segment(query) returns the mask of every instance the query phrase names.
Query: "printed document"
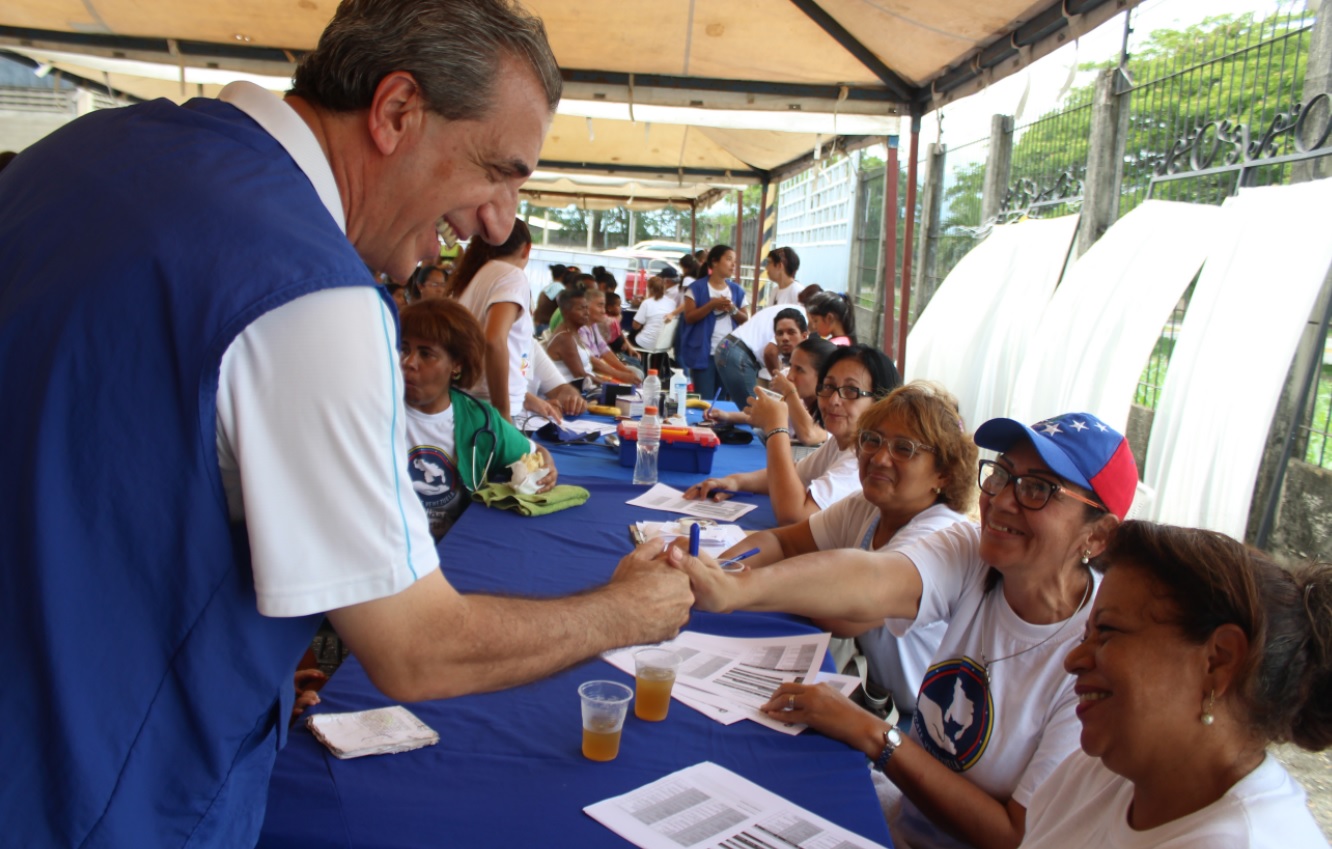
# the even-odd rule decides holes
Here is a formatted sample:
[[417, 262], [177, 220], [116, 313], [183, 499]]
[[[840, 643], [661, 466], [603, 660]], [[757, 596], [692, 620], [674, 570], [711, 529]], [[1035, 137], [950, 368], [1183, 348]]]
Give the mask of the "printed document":
[[622, 837], [643, 849], [839, 849], [884, 849], [879, 844], [859, 836], [796, 805], [723, 767], [706, 761], [674, 773], [631, 792], [583, 808], [586, 813]]
[[733, 499], [721, 501], [701, 500], [688, 500], [684, 498], [683, 492], [665, 484], [658, 483], [639, 496], [626, 502], [630, 505], [671, 512], [724, 522], [732, 522], [757, 508], [756, 504], [743, 502]]

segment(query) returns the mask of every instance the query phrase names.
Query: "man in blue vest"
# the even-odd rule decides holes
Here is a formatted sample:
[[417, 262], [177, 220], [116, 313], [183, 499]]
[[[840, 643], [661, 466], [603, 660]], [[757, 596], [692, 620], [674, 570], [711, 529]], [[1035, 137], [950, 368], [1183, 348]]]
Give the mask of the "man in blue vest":
[[[395, 311], [371, 272], [402, 279], [438, 252], [438, 229], [501, 243], [514, 220], [517, 190], [535, 165], [560, 92], [560, 77], [540, 22], [506, 0], [345, 0], [283, 101], [245, 82], [231, 85], [218, 100], [159, 101], [86, 115], [21, 154], [0, 178], [0, 549], [0, 757], [5, 775], [0, 807], [5, 842], [25, 846], [246, 846], [257, 839], [269, 773], [291, 708], [291, 672], [324, 612], [389, 697], [412, 701], [511, 686], [540, 677], [609, 648], [667, 638], [685, 622], [692, 599], [685, 576], [643, 551], [626, 558], [605, 587], [572, 598], [538, 601], [457, 594], [441, 574], [425, 518], [407, 477]], [[80, 257], [94, 252], [104, 273], [88, 276]], [[80, 252], [67, 249], [71, 225], [79, 227]]]

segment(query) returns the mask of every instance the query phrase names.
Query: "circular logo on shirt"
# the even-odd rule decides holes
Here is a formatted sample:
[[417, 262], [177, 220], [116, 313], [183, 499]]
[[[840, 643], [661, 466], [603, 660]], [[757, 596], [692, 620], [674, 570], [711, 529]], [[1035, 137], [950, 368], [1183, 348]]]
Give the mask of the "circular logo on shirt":
[[433, 528], [442, 520], [448, 521], [455, 518], [461, 507], [462, 485], [455, 462], [441, 449], [434, 446], [422, 445], [411, 448], [408, 453], [409, 476], [414, 489], [430, 517]]
[[931, 666], [925, 676], [919, 693], [913, 727], [923, 746], [937, 759], [958, 773], [976, 765], [987, 749], [993, 730], [994, 716], [992, 696], [983, 666], [967, 656], [946, 660]]

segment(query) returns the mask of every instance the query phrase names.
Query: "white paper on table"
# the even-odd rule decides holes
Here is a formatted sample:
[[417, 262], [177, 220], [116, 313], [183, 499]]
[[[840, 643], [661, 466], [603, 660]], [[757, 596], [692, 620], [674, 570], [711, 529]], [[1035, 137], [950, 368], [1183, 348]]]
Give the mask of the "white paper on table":
[[438, 743], [439, 735], [400, 704], [389, 707], [356, 712], [313, 714], [307, 720], [307, 725], [315, 737], [341, 760], [369, 755], [404, 752]]
[[884, 848], [804, 809], [754, 783], [711, 762], [705, 761], [672, 774], [628, 793], [585, 807], [583, 812], [642, 849], [698, 849], [743, 846], [759, 849], [875, 849]]
[[[860, 686], [860, 678], [855, 676], [821, 672], [816, 675], [814, 683], [826, 683], [848, 697]], [[745, 717], [757, 723], [792, 736], [798, 735], [809, 727], [803, 723], [791, 723], [783, 722], [759, 711], [754, 711]]]
[[626, 502], [630, 505], [643, 507], [725, 522], [732, 522], [755, 509], [758, 505], [751, 503], [742, 503], [735, 500], [716, 501], [706, 500], [688, 500], [683, 497], [683, 492], [667, 485], [658, 483], [639, 496]]
[[[677, 652], [682, 658], [671, 697], [726, 725], [736, 721], [735, 716], [758, 720], [762, 715], [757, 709], [769, 700], [773, 691], [784, 682], [816, 680], [830, 638], [827, 632], [777, 637], [753, 638], [724, 637], [685, 631], [672, 640], [658, 646]], [[633, 653], [644, 647], [636, 646], [604, 653], [602, 658], [627, 674], [634, 674]], [[784, 723], [762, 722], [790, 734]]]
[[[618, 424], [587, 420], [566, 418], [559, 426], [568, 430], [581, 434], [595, 433], [603, 435], [616, 432]], [[552, 422], [543, 416], [532, 415], [523, 420], [523, 427], [528, 432], [532, 432]]]
[[[700, 525], [700, 551], [716, 558], [723, 552], [743, 541], [746, 537], [746, 532], [736, 524], [720, 524]], [[688, 530], [680, 526], [691, 524], [689, 519], [668, 522], [641, 521], [636, 524], [643, 539], [661, 539], [664, 545], [668, 545], [676, 539], [688, 536]]]
[[677, 681], [672, 690], [672, 698], [723, 725], [731, 725], [749, 718], [748, 710], [725, 699], [703, 690], [698, 689], [684, 682]]

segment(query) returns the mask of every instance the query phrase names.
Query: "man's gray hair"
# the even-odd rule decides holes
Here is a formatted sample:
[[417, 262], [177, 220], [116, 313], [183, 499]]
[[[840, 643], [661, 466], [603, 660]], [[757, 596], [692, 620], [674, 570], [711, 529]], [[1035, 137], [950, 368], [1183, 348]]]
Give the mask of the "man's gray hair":
[[494, 105], [494, 86], [502, 59], [510, 56], [529, 66], [542, 86], [552, 112], [561, 98], [562, 80], [542, 22], [512, 0], [343, 0], [314, 51], [306, 55], [296, 70], [290, 93], [333, 112], [356, 111], [370, 107], [377, 85], [393, 71], [408, 71], [416, 79], [431, 110], [452, 121], [484, 118]]

